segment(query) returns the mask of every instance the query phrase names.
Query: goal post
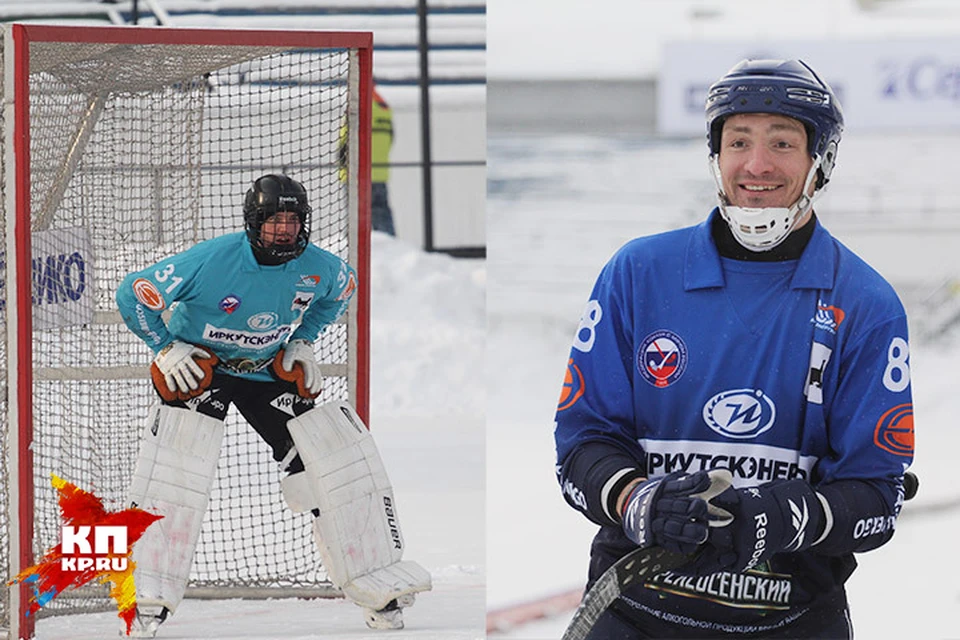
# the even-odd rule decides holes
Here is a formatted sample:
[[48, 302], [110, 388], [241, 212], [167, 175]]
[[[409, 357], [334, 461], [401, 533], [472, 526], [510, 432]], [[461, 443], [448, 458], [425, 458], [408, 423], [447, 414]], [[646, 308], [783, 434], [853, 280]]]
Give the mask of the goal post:
[[[346, 316], [323, 333], [315, 348], [326, 381], [321, 401], [347, 399], [367, 421], [369, 404], [370, 117], [372, 98], [372, 33], [362, 32], [66, 26], [7, 24], [0, 40], [0, 149], [0, 235], [0, 324], [3, 328], [0, 415], [4, 468], [0, 476], [0, 557], [6, 581], [59, 542], [59, 511], [50, 478], [53, 473], [102, 497], [108, 509], [121, 508], [133, 472], [142, 426], [155, 395], [149, 382], [150, 349], [124, 326], [113, 300], [122, 277], [206, 239], [243, 229], [242, 202], [245, 191], [260, 174], [284, 172], [305, 184], [314, 212], [310, 241], [348, 261], [358, 272], [358, 290]], [[186, 596], [334, 595], [312, 541], [308, 517], [287, 511], [280, 494], [280, 471], [256, 433], [231, 410], [217, 476]], [[0, 600], [0, 637], [32, 638], [34, 619], [25, 615], [30, 593], [28, 585], [3, 588]], [[40, 616], [98, 610], [112, 606], [104, 589], [87, 588], [59, 597], [41, 609]]]

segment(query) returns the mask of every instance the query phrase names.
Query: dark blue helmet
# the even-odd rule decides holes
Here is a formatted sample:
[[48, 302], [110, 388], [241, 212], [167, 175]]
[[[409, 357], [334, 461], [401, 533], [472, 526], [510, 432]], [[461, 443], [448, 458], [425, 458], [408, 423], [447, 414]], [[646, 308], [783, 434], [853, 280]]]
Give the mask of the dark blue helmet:
[[[301, 183], [283, 174], [269, 174], [258, 178], [246, 193], [243, 208], [245, 227], [248, 239], [259, 262], [263, 264], [280, 264], [301, 255], [309, 242], [311, 211], [306, 191]], [[275, 245], [264, 247], [260, 238], [260, 231], [263, 224], [270, 216], [283, 211], [297, 213], [301, 224], [300, 232], [292, 245]]]
[[829, 178], [835, 163], [837, 150], [843, 127], [843, 116], [840, 104], [831, 88], [805, 62], [798, 60], [744, 60], [736, 65], [723, 77], [710, 87], [706, 103], [707, 138], [711, 156], [719, 153], [723, 123], [728, 116], [744, 113], [772, 113], [794, 118], [802, 123], [807, 131], [808, 149], [811, 156], [820, 156], [822, 176], [819, 186], [824, 185]]

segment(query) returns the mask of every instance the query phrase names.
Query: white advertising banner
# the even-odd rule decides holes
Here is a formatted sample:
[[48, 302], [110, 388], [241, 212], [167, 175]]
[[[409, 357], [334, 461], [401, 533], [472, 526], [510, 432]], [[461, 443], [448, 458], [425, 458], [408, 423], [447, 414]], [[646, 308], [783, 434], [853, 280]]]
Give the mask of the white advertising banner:
[[82, 228], [72, 228], [36, 232], [32, 234], [33, 325], [35, 329], [49, 329], [74, 325], [90, 324], [93, 318], [93, 267], [92, 244], [87, 230]]
[[709, 86], [742, 59], [797, 58], [808, 63], [837, 93], [845, 116], [845, 130], [912, 130], [960, 127], [960, 38], [927, 37], [866, 40], [755, 41], [745, 42], [692, 40], [667, 43], [664, 47], [657, 89], [657, 131], [663, 135], [686, 136], [705, 135], [704, 104]]

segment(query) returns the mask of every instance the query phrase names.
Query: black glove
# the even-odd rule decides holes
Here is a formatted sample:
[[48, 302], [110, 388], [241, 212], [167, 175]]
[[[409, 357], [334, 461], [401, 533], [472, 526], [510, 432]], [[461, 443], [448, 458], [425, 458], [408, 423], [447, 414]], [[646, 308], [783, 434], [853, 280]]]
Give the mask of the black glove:
[[[709, 535], [702, 551], [694, 562], [686, 569], [701, 576], [722, 571], [743, 572], [770, 558], [776, 553], [801, 551], [813, 545], [823, 532], [826, 517], [820, 500], [810, 484], [802, 479], [777, 481], [763, 486], [736, 489], [731, 487], [710, 499], [711, 513]], [[729, 473], [723, 469], [710, 474]]]
[[641, 547], [658, 546], [681, 553], [691, 553], [708, 539], [708, 501], [730, 487], [729, 477], [713, 477], [704, 470], [688, 475], [678, 471], [663, 477], [645, 481], [634, 487], [624, 504], [622, 527], [628, 538]]

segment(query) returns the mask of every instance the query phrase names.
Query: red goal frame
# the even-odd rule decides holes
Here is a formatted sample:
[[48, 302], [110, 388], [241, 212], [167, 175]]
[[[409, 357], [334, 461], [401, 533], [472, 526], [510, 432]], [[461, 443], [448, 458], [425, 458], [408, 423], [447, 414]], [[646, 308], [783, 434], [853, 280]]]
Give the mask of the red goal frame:
[[[11, 114], [14, 134], [12, 146], [15, 162], [7, 162], [5, 181], [7, 188], [7, 268], [16, 274], [7, 278], [7, 330], [9, 463], [12, 469], [7, 510], [11, 521], [10, 556], [11, 577], [34, 564], [32, 546], [34, 505], [32, 444], [33, 434], [32, 310], [29, 91], [29, 54], [31, 42], [63, 42], [125, 44], [249, 45], [357, 49], [360, 64], [357, 192], [358, 214], [357, 255], [350, 260], [358, 275], [358, 288], [353, 303], [357, 308], [355, 385], [352, 390], [356, 411], [369, 424], [370, 200], [370, 149], [373, 35], [369, 32], [338, 32], [299, 30], [266, 30], [146, 27], [84, 27], [31, 24], [8, 24], [14, 51], [6, 51], [4, 72], [16, 95]], [[21, 584], [9, 587], [10, 638], [33, 638], [35, 619], [26, 613], [31, 593], [29, 585]]]

